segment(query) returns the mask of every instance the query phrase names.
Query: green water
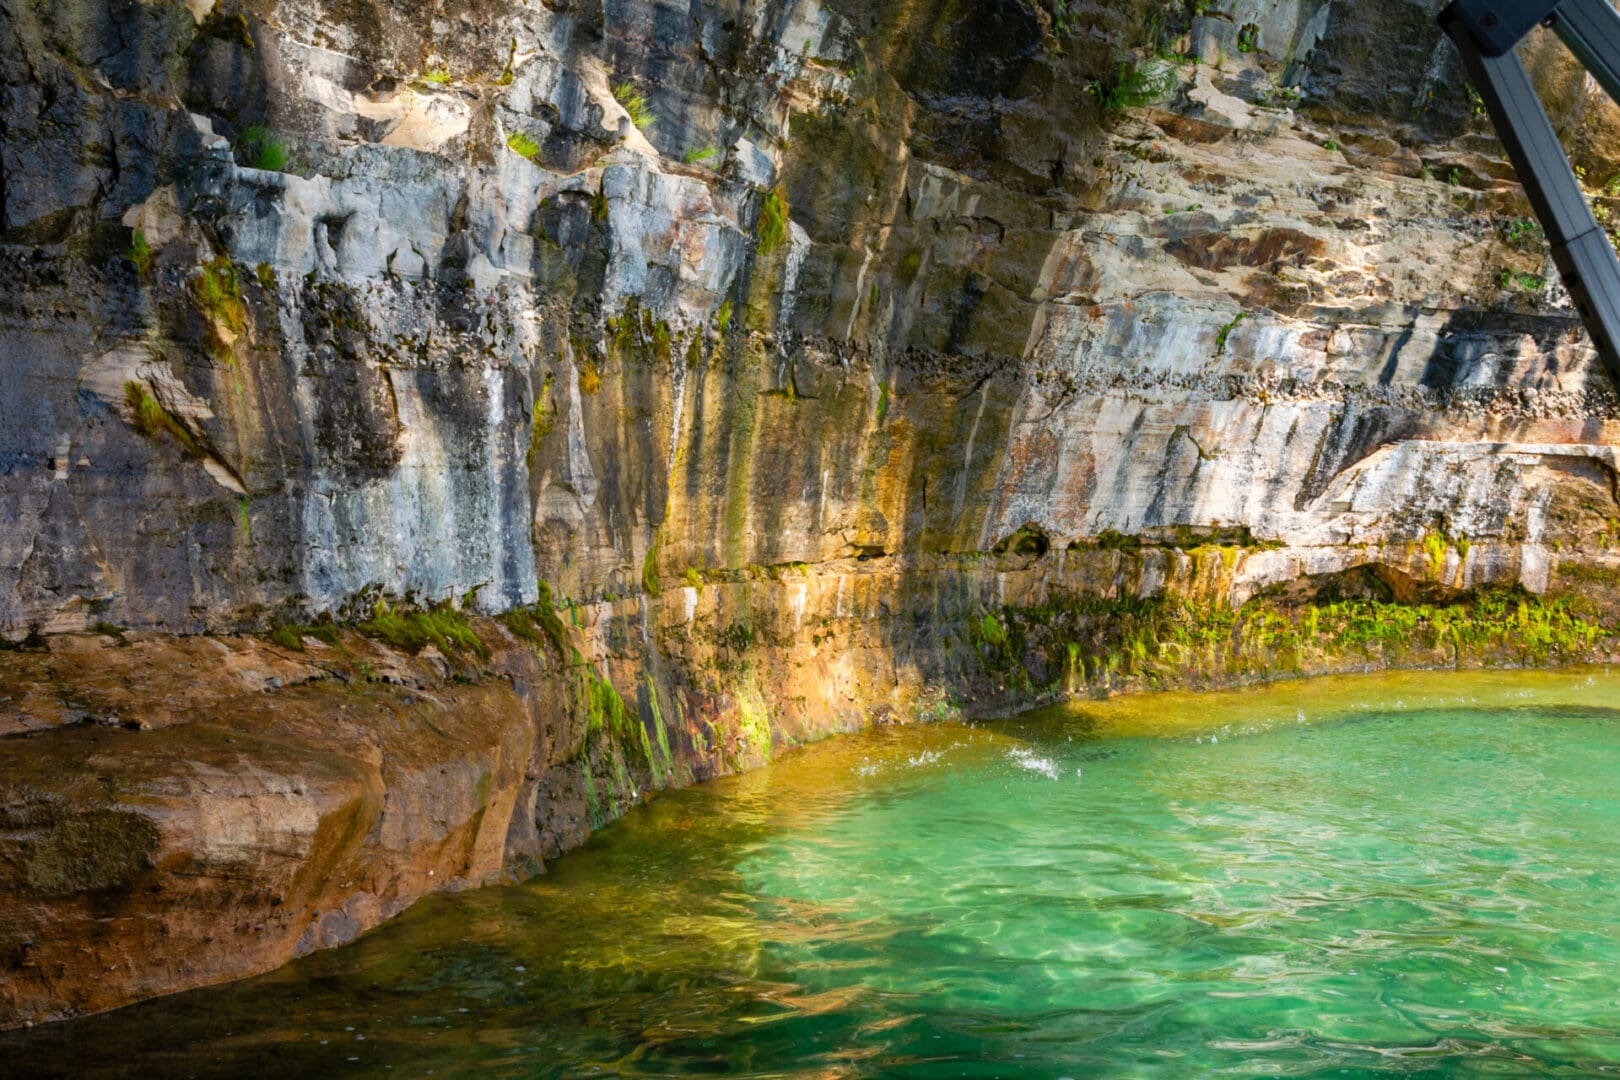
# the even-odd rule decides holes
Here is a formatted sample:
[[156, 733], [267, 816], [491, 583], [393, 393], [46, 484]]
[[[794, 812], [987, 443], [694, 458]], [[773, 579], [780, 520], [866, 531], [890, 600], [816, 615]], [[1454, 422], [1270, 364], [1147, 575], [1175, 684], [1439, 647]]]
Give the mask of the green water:
[[1139, 698], [994, 725], [914, 728], [840, 739], [787, 756], [762, 773], [659, 797], [526, 886], [435, 898], [360, 942], [247, 983], [187, 994], [87, 1020], [0, 1037], [0, 1074], [89, 1076], [787, 1076], [802, 1077], [1585, 1076], [1620, 1070], [1620, 676], [1417, 676], [1324, 682], [1249, 694]]

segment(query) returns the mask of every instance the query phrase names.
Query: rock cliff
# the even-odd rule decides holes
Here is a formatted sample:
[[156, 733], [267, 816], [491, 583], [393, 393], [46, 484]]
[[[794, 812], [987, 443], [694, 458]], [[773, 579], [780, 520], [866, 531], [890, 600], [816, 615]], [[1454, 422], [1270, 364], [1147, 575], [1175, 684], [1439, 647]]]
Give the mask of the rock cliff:
[[[0, 35], [0, 634], [0, 834], [0, 1024], [65, 1016], [274, 965], [302, 948], [347, 939], [430, 889], [535, 865], [652, 788], [759, 762], [778, 746], [857, 724], [958, 710], [989, 716], [1063, 693], [1394, 663], [1526, 662], [1605, 654], [1620, 574], [1620, 407], [1555, 280], [1531, 212], [1426, 3], [1409, 0], [919, 0], [582, 0], [383, 3], [4, 1]], [[1620, 208], [1620, 114], [1547, 39], [1524, 50], [1603, 221]]]

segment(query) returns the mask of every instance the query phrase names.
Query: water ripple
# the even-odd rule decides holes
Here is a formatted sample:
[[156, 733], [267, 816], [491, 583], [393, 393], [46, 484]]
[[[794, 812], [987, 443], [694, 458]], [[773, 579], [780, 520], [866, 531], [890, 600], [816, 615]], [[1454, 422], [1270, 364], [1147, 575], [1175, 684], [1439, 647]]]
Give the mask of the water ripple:
[[1308, 687], [1188, 701], [1169, 696], [979, 728], [946, 725], [839, 740], [784, 760], [767, 773], [660, 797], [527, 886], [433, 900], [350, 948], [315, 956], [250, 984], [188, 994], [77, 1024], [0, 1037], [0, 1060], [38, 1076], [404, 1075], [541, 1077], [730, 1075], [783, 1077], [1620, 1076], [1620, 695], [1608, 682], [1493, 676]]

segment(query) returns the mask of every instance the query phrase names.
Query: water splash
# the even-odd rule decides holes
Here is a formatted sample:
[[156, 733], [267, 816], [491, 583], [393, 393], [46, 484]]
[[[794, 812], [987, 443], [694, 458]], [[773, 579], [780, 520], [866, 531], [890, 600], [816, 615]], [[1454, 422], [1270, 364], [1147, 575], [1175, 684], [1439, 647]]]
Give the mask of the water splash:
[[1007, 758], [1020, 768], [1043, 775], [1050, 780], [1056, 781], [1059, 777], [1059, 767], [1053, 759], [1041, 756], [1026, 747], [1016, 747], [1008, 751]]

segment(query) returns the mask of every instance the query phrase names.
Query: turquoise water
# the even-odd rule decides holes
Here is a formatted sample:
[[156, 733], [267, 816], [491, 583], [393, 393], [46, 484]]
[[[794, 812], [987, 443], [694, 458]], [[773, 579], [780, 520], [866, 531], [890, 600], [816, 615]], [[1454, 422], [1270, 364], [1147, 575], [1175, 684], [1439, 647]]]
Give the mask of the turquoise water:
[[436, 898], [358, 943], [244, 984], [195, 992], [86, 1020], [0, 1037], [0, 1071], [22, 1075], [571, 1077], [736, 1075], [809, 1077], [1586, 1076], [1620, 1072], [1620, 678], [1580, 675], [1342, 679], [1250, 694], [1132, 699], [986, 726], [939, 725], [840, 739], [787, 756], [760, 773], [659, 797], [526, 886]]

